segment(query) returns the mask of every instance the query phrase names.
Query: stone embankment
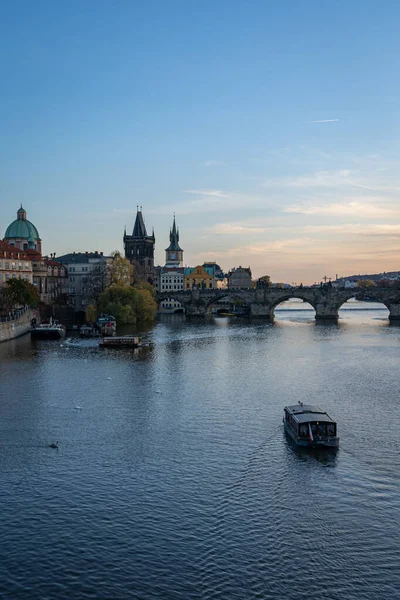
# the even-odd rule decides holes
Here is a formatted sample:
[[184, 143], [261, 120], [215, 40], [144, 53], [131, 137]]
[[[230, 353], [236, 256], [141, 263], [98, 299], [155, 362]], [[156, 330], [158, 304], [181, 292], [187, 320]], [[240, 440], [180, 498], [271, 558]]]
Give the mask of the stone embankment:
[[27, 333], [30, 331], [31, 323], [32, 318], [36, 317], [34, 311], [27, 307], [25, 307], [11, 313], [7, 316], [0, 317], [0, 343], [14, 339]]

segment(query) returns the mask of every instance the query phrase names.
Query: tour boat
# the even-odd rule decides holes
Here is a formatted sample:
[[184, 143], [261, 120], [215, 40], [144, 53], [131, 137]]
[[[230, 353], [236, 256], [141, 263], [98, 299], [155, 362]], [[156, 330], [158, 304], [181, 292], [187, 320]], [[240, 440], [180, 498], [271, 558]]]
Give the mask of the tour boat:
[[65, 337], [65, 328], [61, 325], [56, 322], [53, 322], [51, 318], [49, 323], [45, 323], [38, 325], [33, 325], [31, 328], [31, 337], [35, 339], [59, 339]]
[[299, 402], [299, 404], [285, 407], [283, 421], [286, 432], [298, 446], [315, 447], [320, 446], [333, 448], [337, 448], [339, 444], [339, 438], [337, 435], [337, 424], [327, 413], [318, 406], [308, 405]]
[[106, 337], [99, 340], [99, 348], [122, 348], [126, 347], [137, 348], [142, 345], [141, 338], [136, 336], [121, 336], [117, 337]]

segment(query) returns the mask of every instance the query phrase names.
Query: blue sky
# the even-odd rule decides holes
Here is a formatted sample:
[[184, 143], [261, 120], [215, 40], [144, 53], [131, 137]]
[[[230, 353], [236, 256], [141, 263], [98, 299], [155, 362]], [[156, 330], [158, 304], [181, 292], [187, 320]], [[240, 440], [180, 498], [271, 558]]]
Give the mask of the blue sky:
[[399, 83], [399, 4], [394, 1], [221, 1], [69, 1], [15, 1], [4, 1], [0, 8], [1, 135], [0, 140], [0, 227], [3, 233], [22, 202], [41, 235], [45, 252], [122, 249], [123, 226], [132, 229], [137, 204], [142, 205], [147, 227], [155, 227], [157, 263], [162, 263], [174, 210], [180, 230], [186, 265], [215, 259], [225, 268], [250, 264], [256, 277], [268, 272], [275, 281], [318, 282], [323, 276], [400, 269]]

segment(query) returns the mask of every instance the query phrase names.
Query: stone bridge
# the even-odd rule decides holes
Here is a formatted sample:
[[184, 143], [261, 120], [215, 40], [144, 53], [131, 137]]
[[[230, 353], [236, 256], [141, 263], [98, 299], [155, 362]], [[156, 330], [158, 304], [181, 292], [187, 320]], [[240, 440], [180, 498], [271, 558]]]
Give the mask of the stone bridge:
[[[321, 287], [300, 287], [284, 289], [275, 288], [253, 289], [196, 289], [185, 291], [172, 291], [159, 293], [156, 297], [157, 302], [170, 298], [179, 301], [185, 308], [186, 316], [190, 318], [203, 317], [209, 315], [218, 302], [228, 297], [245, 304], [250, 310], [250, 317], [274, 320], [274, 310], [277, 305], [291, 298], [299, 298], [310, 304], [315, 310], [315, 319], [320, 320], [337, 320], [340, 307], [348, 300], [353, 297], [361, 290], [349, 289], [339, 289], [326, 285]], [[389, 309], [389, 321], [400, 320], [400, 290], [389, 288], [373, 288], [373, 295], [377, 302], [381, 302]]]

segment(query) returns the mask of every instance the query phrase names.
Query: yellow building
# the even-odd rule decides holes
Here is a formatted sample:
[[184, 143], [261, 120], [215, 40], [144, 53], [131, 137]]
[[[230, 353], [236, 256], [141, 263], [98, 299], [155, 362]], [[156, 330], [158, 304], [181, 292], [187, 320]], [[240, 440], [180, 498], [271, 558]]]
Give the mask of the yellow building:
[[204, 267], [199, 265], [194, 268], [185, 268], [184, 285], [184, 289], [187, 290], [196, 287], [200, 289], [205, 288], [209, 289], [215, 287], [214, 281], [214, 277], [207, 272]]

